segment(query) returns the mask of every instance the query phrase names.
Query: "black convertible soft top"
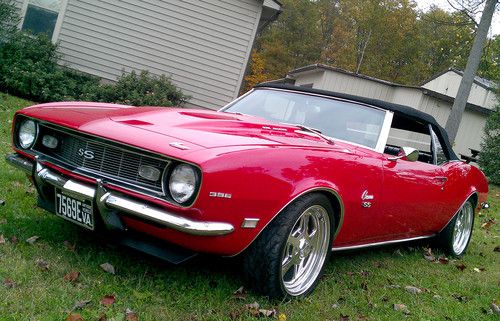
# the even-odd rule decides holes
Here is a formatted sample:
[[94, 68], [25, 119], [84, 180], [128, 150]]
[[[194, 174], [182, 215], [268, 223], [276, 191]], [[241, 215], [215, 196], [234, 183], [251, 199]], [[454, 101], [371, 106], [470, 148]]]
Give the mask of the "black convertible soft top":
[[437, 135], [444, 150], [450, 160], [457, 160], [459, 159], [452, 149], [448, 136], [444, 128], [439, 125], [433, 116], [408, 106], [386, 102], [381, 100], [334, 92], [330, 91], [297, 86], [285, 84], [277, 84], [263, 83], [255, 86], [255, 88], [272, 88], [296, 91], [298, 92], [311, 93], [326, 96], [344, 99], [370, 105], [391, 111], [398, 115], [417, 121], [421, 123], [430, 124]]

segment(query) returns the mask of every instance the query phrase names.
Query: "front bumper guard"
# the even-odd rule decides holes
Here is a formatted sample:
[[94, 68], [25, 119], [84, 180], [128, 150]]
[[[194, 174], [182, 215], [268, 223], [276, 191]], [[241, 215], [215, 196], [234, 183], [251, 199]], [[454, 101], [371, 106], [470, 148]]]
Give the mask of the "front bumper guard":
[[231, 224], [219, 222], [195, 221], [174, 214], [164, 210], [152, 207], [142, 202], [128, 198], [118, 193], [109, 191], [104, 188], [102, 180], [97, 180], [97, 187], [85, 184], [66, 178], [43, 166], [37, 157], [34, 162], [26, 159], [16, 154], [11, 154], [6, 157], [7, 162], [33, 176], [35, 183], [39, 187], [49, 184], [65, 192], [82, 198], [94, 200], [105, 221], [105, 217], [109, 210], [115, 210], [144, 220], [153, 222], [158, 225], [169, 228], [192, 235], [203, 236], [219, 236], [228, 234], [234, 231], [234, 227]]

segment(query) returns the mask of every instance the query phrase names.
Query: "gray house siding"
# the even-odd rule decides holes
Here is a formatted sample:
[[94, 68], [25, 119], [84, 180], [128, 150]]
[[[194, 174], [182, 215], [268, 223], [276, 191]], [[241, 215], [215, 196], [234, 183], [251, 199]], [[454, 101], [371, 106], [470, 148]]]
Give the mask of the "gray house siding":
[[[214, 109], [219, 108], [237, 97], [243, 78], [261, 16], [263, 3], [261, 0], [122, 0], [64, 0], [65, 8], [60, 14], [60, 27], [55, 29], [53, 40], [57, 40], [62, 58], [61, 63], [75, 69], [113, 81], [125, 71], [146, 69], [155, 74], [165, 74], [172, 77], [173, 82], [186, 94], [192, 96], [189, 105]], [[22, 10], [24, 1], [18, 0], [18, 4]]]

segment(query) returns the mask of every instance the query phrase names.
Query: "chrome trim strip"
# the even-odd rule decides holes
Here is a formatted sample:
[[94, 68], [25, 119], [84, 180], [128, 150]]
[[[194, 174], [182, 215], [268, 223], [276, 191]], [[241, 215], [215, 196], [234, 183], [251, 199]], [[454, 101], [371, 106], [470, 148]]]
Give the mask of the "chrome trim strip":
[[379, 138], [375, 148], [375, 152], [376, 151], [383, 154], [384, 153], [384, 149], [386, 145], [391, 127], [394, 114], [392, 111], [390, 111], [386, 110], [386, 112], [382, 127], [382, 128], [379, 134]]
[[344, 218], [344, 205], [342, 199], [338, 193], [338, 192], [328, 187], [318, 187], [306, 190], [296, 196], [283, 206], [266, 224], [259, 232], [249, 243], [248, 245], [239, 252], [228, 257], [233, 257], [238, 255], [246, 250], [255, 240], [267, 227], [275, 218], [278, 215], [289, 205], [296, 200], [302, 196], [309, 193], [317, 191], [325, 191], [331, 193], [338, 201], [340, 205], [340, 218], [334, 234], [332, 239], [334, 240], [340, 231], [343, 224]]
[[158, 224], [170, 228], [189, 234], [203, 236], [211, 236], [230, 234], [234, 229], [232, 225], [227, 223], [198, 221], [193, 221], [163, 210], [153, 208], [146, 204], [124, 198], [109, 192], [100, 199], [106, 206], [138, 217], [153, 221]]
[[332, 247], [332, 251], [336, 252], [339, 251], [351, 250], [365, 248], [393, 244], [418, 240], [423, 239], [431, 238], [435, 236], [435, 234], [432, 235], [415, 237], [411, 238], [402, 239], [386, 241], [380, 242], [370, 243], [359, 245], [352, 246], [336, 247]]
[[[35, 164], [31, 166], [36, 169], [33, 174], [39, 188], [45, 184], [49, 184], [61, 190], [66, 193], [75, 194], [83, 198], [94, 200], [102, 216], [109, 209], [115, 209], [140, 218], [152, 221], [162, 226], [174, 229], [178, 231], [193, 235], [204, 236], [217, 236], [229, 234], [234, 231], [234, 227], [228, 223], [217, 222], [197, 221], [191, 220], [177, 215], [164, 210], [151, 207], [147, 204], [138, 201], [132, 200], [118, 193], [103, 191], [97, 193], [97, 188], [66, 178], [58, 174], [43, 166], [37, 159]], [[101, 180], [98, 184], [102, 190], [102, 184]]]
[[7, 163], [27, 173], [28, 174], [32, 174], [34, 165], [32, 162], [20, 156], [19, 155], [19, 154], [14, 153], [6, 156], [5, 161], [6, 159]]
[[[458, 213], [464, 204], [469, 200], [471, 196], [478, 193], [477, 191], [473, 191], [463, 202], [451, 217], [448, 222], [444, 225], [438, 233], [441, 233], [448, 225], [451, 221]], [[474, 216], [475, 214], [475, 209], [476, 207], [473, 208], [474, 212]]]

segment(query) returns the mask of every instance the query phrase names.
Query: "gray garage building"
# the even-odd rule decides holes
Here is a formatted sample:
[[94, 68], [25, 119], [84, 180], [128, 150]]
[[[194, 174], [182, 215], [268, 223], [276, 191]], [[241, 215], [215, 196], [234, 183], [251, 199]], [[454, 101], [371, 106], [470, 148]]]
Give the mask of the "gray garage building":
[[281, 6], [277, 0], [75, 0], [16, 0], [22, 17], [20, 27], [38, 32], [47, 32], [59, 46], [59, 50], [63, 57], [61, 63], [69, 67], [113, 81], [124, 71], [145, 69], [155, 74], [165, 74], [171, 76], [175, 84], [192, 98], [189, 103], [194, 106], [216, 109], [238, 96], [257, 31], [275, 19], [281, 10]]
[[[286, 82], [301, 86], [328, 90], [382, 100], [409, 106], [433, 115], [440, 125], [444, 126], [447, 120], [462, 77], [462, 72], [455, 69], [446, 70], [436, 75], [419, 86], [407, 86], [363, 75], [350, 72], [337, 68], [320, 64], [315, 64], [292, 70], [286, 78], [277, 82]], [[486, 118], [490, 115], [497, 102], [494, 93], [495, 83], [477, 76], [474, 81], [454, 146], [455, 152], [468, 156], [472, 155], [470, 149], [480, 150]]]

